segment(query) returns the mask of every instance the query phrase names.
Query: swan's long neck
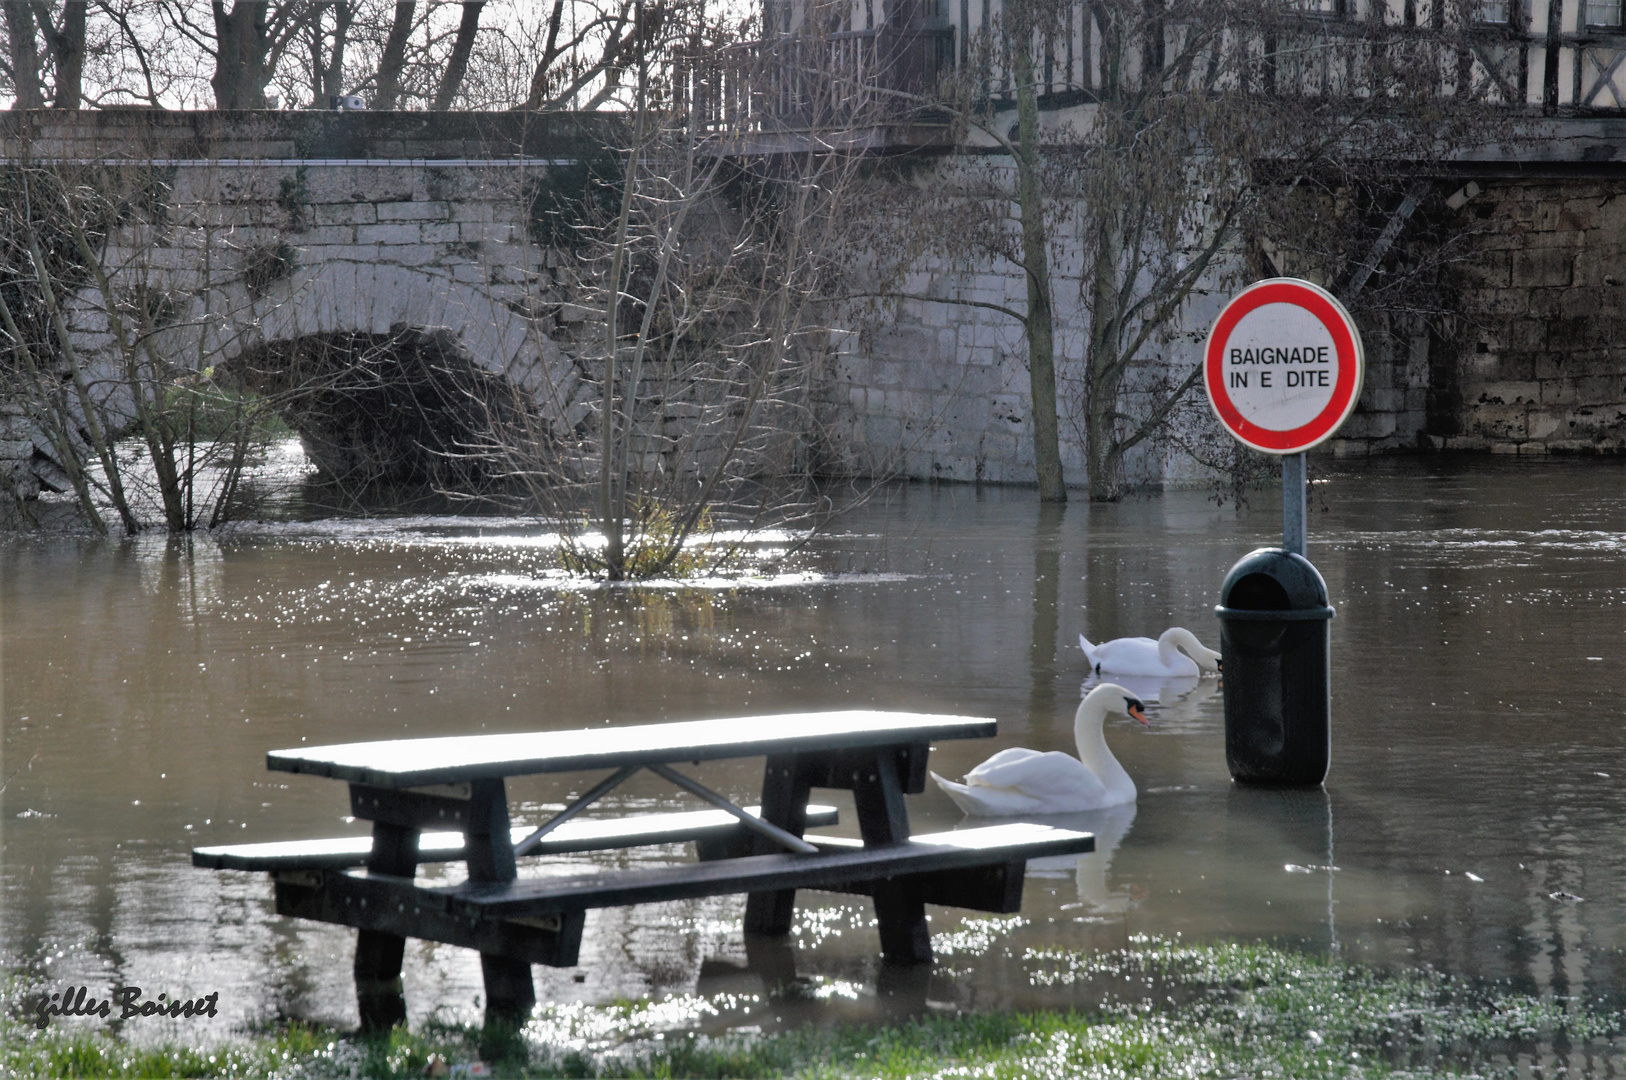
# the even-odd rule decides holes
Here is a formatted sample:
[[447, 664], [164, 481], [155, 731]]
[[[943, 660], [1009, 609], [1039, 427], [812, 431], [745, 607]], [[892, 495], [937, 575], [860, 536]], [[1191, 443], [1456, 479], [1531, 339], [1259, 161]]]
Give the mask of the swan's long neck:
[[1133, 780], [1118, 761], [1105, 740], [1103, 726], [1107, 711], [1105, 698], [1096, 697], [1099, 689], [1084, 698], [1075, 716], [1075, 738], [1080, 759], [1099, 778], [1110, 792], [1132, 798], [1136, 791]]
[[1164, 632], [1158, 640], [1159, 655], [1162, 662], [1169, 666], [1178, 666], [1182, 650], [1201, 670], [1212, 665], [1204, 662], [1213, 654], [1190, 631], [1179, 627], [1172, 627]]

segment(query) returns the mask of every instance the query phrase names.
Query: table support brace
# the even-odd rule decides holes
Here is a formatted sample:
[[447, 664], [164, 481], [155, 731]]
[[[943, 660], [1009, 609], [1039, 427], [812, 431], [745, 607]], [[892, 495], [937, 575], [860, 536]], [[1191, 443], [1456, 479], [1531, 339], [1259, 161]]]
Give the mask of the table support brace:
[[819, 849], [814, 845], [787, 831], [761, 818], [748, 814], [725, 797], [707, 788], [690, 778], [661, 763], [651, 763], [646, 767], [670, 782], [736, 817], [747, 828], [777, 843], [788, 850], [803, 854], [817, 854]]
[[[769, 755], [766, 761], [761, 800], [761, 818], [798, 837], [806, 831], [806, 807], [814, 772], [827, 773], [798, 754]], [[789, 889], [749, 893], [743, 927], [748, 935], [783, 936], [791, 931], [794, 919], [795, 890]], [[755, 852], [763, 855], [764, 838], [755, 838]]]
[[[852, 788], [861, 835], [866, 846], [873, 847], [904, 842], [910, 835], [903, 782], [895, 755], [879, 755], [871, 769], [859, 769], [854, 776]], [[918, 883], [911, 879], [890, 879], [876, 882], [873, 897], [883, 955], [889, 960], [905, 963], [929, 963], [932, 959], [929, 929]]]
[[555, 816], [544, 823], [514, 846], [514, 856], [525, 857], [548, 835], [559, 826], [565, 823], [640, 770], [640, 765], [625, 766], [595, 786]]

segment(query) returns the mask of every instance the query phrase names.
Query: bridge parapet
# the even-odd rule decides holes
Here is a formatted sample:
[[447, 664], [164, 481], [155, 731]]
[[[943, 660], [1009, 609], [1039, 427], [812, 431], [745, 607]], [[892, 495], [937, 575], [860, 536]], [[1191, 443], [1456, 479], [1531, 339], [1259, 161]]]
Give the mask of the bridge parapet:
[[606, 145], [615, 145], [624, 121], [613, 114], [506, 112], [378, 112], [169, 110], [122, 108], [95, 110], [12, 110], [0, 112], [0, 160], [65, 158], [90, 161], [383, 161], [502, 162], [520, 158], [559, 160], [595, 155]]

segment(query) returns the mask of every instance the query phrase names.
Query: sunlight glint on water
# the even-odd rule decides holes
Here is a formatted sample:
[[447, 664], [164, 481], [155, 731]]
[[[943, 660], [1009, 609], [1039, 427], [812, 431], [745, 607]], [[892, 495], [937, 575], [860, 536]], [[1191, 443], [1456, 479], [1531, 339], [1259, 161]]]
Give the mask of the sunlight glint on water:
[[[936, 746], [932, 768], [956, 776], [1004, 745], [1066, 750], [1085, 669], [1076, 643], [1185, 625], [1213, 643], [1215, 592], [1227, 566], [1279, 528], [1274, 492], [1239, 514], [1194, 492], [1041, 512], [1031, 491], [920, 487], [894, 490], [784, 562], [785, 535], [756, 538], [771, 571], [650, 587], [603, 588], [559, 579], [545, 528], [525, 519], [413, 517], [245, 523], [189, 541], [14, 538], [0, 544], [5, 792], [0, 797], [0, 942], [6, 964], [35, 985], [131, 983], [173, 993], [220, 991], [225, 1023], [284, 1014], [353, 1020], [349, 930], [276, 919], [264, 877], [192, 870], [192, 845], [355, 833], [340, 784], [265, 772], [265, 751], [296, 744], [869, 706], [998, 716], [999, 739]], [[1131, 933], [1274, 940], [1392, 968], [1425, 964], [1554, 996], [1626, 1002], [1626, 851], [1616, 840], [1626, 813], [1626, 572], [1626, 473], [1617, 462], [1446, 463], [1427, 459], [1338, 468], [1317, 485], [1309, 554], [1327, 578], [1334, 605], [1334, 758], [1325, 793], [1234, 789], [1224, 770], [1220, 697], [1213, 682], [1159, 692], [1149, 728], [1114, 723], [1107, 736], [1141, 787], [1136, 807], [1070, 821], [1098, 832], [1102, 853], [1074, 866], [1034, 865], [1019, 920], [933, 911], [944, 957], [912, 990], [878, 969], [868, 906], [810, 893], [789, 957], [812, 986], [797, 1015], [883, 1015], [899, 992], [982, 1010], [1072, 1002], [1069, 986], [1034, 984], [1033, 951], [1121, 946]], [[739, 930], [741, 900], [724, 898], [594, 914], [576, 971], [536, 969], [541, 996], [556, 1003], [673, 994], [743, 1001], [763, 995]], [[466, 951], [412, 942], [406, 987], [413, 1016], [476, 1017], [479, 964]], [[515, 816], [536, 822], [590, 778], [515, 782]], [[759, 761], [705, 766], [706, 782], [749, 801], [760, 787]], [[645, 777], [618, 792], [605, 811], [687, 805]], [[960, 816], [931, 791], [910, 800], [916, 829], [952, 828]], [[627, 866], [688, 857], [667, 847], [605, 856]], [[526, 873], [567, 873], [571, 862], [553, 858]]]

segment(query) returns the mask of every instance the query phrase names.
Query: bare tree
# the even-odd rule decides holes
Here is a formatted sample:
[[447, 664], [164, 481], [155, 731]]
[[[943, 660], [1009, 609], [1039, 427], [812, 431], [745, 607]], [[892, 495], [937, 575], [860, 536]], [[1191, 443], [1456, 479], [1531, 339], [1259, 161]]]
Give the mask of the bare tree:
[[261, 109], [269, 105], [326, 108], [334, 97], [360, 95], [375, 109], [589, 109], [630, 103], [629, 64], [639, 48], [659, 83], [661, 63], [677, 27], [687, 33], [697, 24], [701, 5], [684, 0], [553, 0], [549, 3], [491, 6], [480, 0], [137, 0], [0, 0], [7, 46], [0, 53], [0, 83], [20, 108], [140, 103], [157, 107]]
[[414, 25], [417, 4], [412, 0], [396, 0], [387, 37], [382, 47], [375, 83], [376, 88], [372, 108], [389, 112], [397, 107], [402, 92], [402, 76], [406, 63], [406, 47]]
[[[621, 67], [632, 50], [637, 49], [645, 56], [658, 56], [657, 40], [675, 5], [653, 2], [646, 5], [635, 0], [613, 0], [609, 4], [574, 5], [567, 26], [565, 0], [554, 0], [539, 54], [535, 56], [525, 107], [535, 109], [570, 107], [592, 109], [610, 99], [619, 85]], [[584, 103], [578, 99], [585, 90], [591, 94]]]
[[288, 3], [273, 5], [266, 0], [234, 0], [229, 11], [224, 0], [212, 0], [214, 69], [210, 82], [214, 90], [216, 107], [223, 109], [264, 109], [267, 103], [265, 93], [281, 54], [291, 45], [300, 26], [300, 4]]
[[[6, 198], [0, 210], [0, 352], [12, 393], [19, 396], [86, 520], [99, 531], [109, 531], [108, 514], [128, 534], [153, 526], [181, 532], [224, 523], [239, 505], [239, 483], [278, 403], [246, 395], [215, 378], [216, 363], [239, 347], [238, 335], [265, 314], [264, 298], [255, 296], [256, 255], [235, 250], [231, 227], [212, 224], [207, 214], [185, 223], [167, 220], [162, 172], [138, 165], [100, 167], [23, 161], [5, 170]], [[175, 248], [194, 257], [192, 269], [176, 271]]]
[[[613, 580], [646, 578], [712, 567], [729, 560], [750, 530], [767, 527], [811, 529], [838, 507], [832, 489], [817, 482], [825, 454], [817, 390], [830, 343], [829, 302], [836, 299], [836, 252], [849, 239], [841, 207], [859, 172], [858, 158], [831, 151], [820, 137], [790, 159], [742, 161], [717, 152], [693, 113], [677, 116], [655, 105], [648, 66], [633, 59], [635, 106], [624, 146], [611, 150], [583, 176], [540, 176], [531, 193], [538, 241], [552, 252], [555, 333], [573, 359], [567, 375], [546, 389], [538, 413], [515, 410], [482, 453], [498, 461], [522, 484], [528, 501], [559, 527], [567, 569]], [[827, 130], [828, 117], [818, 117], [812, 130]]]
[[82, 102], [86, 51], [87, 0], [65, 0], [58, 6], [36, 0], [6, 0], [3, 9], [8, 49], [5, 63], [0, 66], [0, 73], [11, 86], [17, 108], [43, 108], [48, 102], [53, 108], [78, 109]]
[[32, 7], [23, 0], [9, 0], [4, 7], [8, 49], [7, 75], [12, 85], [16, 108], [37, 109], [43, 107], [44, 101], [40, 69], [41, 62]]
[[[1065, 499], [1058, 442], [1060, 411], [1055, 343], [1060, 261], [1079, 267], [1077, 306], [1085, 340], [1078, 405], [1092, 499], [1118, 498], [1125, 454], [1159, 432], [1201, 379], [1194, 361], [1166, 379], [1153, 361], [1177, 351], [1188, 306], [1204, 291], [1223, 288], [1248, 268], [1247, 250], [1257, 237], [1317, 236], [1321, 256], [1345, 260], [1365, 242], [1367, 218], [1400, 200], [1422, 161], [1491, 130], [1484, 98], [1492, 82], [1474, 74], [1472, 5], [1463, 5], [1425, 37], [1379, 13], [1366, 20], [1329, 19], [1288, 0], [1105, 0], [1082, 7], [1052, 0], [1009, 1], [981, 49], [946, 88], [939, 105], [959, 120], [964, 140], [999, 152], [942, 170], [955, 213], [932, 212], [926, 195], [902, 219], [916, 235], [894, 268], [892, 295], [939, 303], [969, 303], [998, 310], [1022, 326], [1030, 380], [1036, 467], [1043, 500]], [[961, 260], [981, 258], [1007, 262], [1027, 283], [1022, 307], [950, 295], [916, 295], [900, 288], [912, 261], [929, 252]], [[1062, 64], [1055, 58], [1082, 23], [1083, 59]], [[1327, 216], [1325, 206], [1353, 198], [1358, 212]], [[1053, 107], [1048, 121], [1040, 113], [1044, 96]]]
[[462, 12], [452, 49], [434, 96], [432, 108], [438, 111], [448, 110], [459, 93], [479, 29], [480, 14], [485, 6], [483, 0], [466, 0], [461, 4]]
[[358, 13], [358, 4], [346, 0], [334, 0], [319, 6], [306, 28], [311, 70], [311, 86], [313, 101], [320, 106], [345, 92], [345, 53], [349, 45], [351, 28]]
[[1294, 5], [1247, 3], [1174, 5], [1151, 18], [1138, 5], [1104, 5], [1103, 35], [1121, 56], [1143, 56], [1143, 73], [1112, 67], [1082, 160], [1085, 166], [1083, 301], [1091, 322], [1086, 351], [1086, 434], [1092, 499], [1117, 498], [1124, 454], [1158, 431], [1200, 381], [1200, 363], [1162, 387], [1144, 387], [1141, 408], [1125, 408], [1126, 378], [1148, 349], [1167, 345], [1181, 313], [1196, 292], [1247, 271], [1246, 259], [1234, 257], [1254, 236], [1305, 237], [1321, 221], [1322, 256], [1344, 261], [1367, 246], [1361, 221], [1323, 213], [1323, 199], [1302, 197], [1310, 190], [1358, 206], [1363, 217], [1402, 195], [1436, 148], [1486, 136], [1492, 119], [1474, 85], [1455, 73], [1472, 10], [1458, 7], [1453, 22], [1426, 39], [1379, 18], [1358, 22], [1307, 19]]

